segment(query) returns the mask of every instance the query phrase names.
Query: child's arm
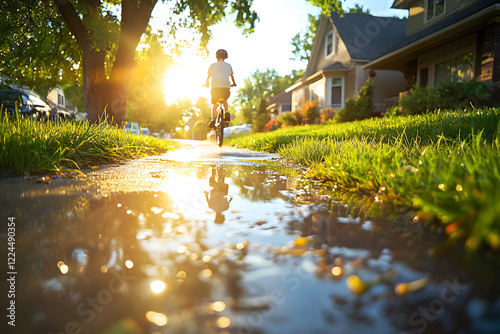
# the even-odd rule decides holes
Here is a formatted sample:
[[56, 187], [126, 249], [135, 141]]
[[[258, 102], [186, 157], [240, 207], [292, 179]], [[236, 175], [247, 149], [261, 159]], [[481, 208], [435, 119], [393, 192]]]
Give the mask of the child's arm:
[[211, 74], [208, 74], [205, 85], [205, 87], [209, 87], [209, 80], [211, 76], [209, 75]]
[[232, 81], [232, 85], [230, 86], [235, 87], [236, 85], [235, 80], [233, 75], [230, 76], [230, 77]]

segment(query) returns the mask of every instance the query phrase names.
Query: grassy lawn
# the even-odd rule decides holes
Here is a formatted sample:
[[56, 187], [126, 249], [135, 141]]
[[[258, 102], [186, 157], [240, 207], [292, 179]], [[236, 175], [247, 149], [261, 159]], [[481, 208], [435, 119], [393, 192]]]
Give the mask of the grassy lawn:
[[398, 208], [408, 212], [414, 212], [413, 222], [421, 221], [448, 235], [449, 243], [463, 243], [468, 250], [483, 248], [500, 250], [500, 108], [484, 110], [464, 111], [447, 111], [407, 117], [371, 119], [357, 122], [288, 128], [268, 133], [247, 135], [228, 140], [227, 144], [278, 153], [289, 160], [310, 167], [309, 175], [331, 184], [340, 198], [360, 202], [373, 214], [382, 207]]
[[0, 117], [0, 171], [17, 174], [21, 174], [25, 172], [33, 173], [47, 171], [70, 171], [102, 164], [118, 162], [133, 158], [137, 158], [152, 154], [159, 154], [174, 148], [176, 144], [170, 141], [161, 140], [150, 136], [139, 136], [126, 133], [121, 129], [103, 123], [99, 124], [91, 124], [84, 122], [47, 122], [43, 123], [28, 119], [10, 119], [3, 113]]

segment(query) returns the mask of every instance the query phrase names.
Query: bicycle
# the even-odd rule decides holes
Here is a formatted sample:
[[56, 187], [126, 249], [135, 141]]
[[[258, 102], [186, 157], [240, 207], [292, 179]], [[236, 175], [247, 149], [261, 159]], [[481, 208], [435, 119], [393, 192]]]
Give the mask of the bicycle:
[[224, 104], [225, 100], [221, 98], [217, 101], [217, 116], [215, 121], [216, 143], [217, 141], [219, 147], [223, 146], [224, 134], [224, 127], [228, 124], [226, 124], [225, 115], [225, 113]]

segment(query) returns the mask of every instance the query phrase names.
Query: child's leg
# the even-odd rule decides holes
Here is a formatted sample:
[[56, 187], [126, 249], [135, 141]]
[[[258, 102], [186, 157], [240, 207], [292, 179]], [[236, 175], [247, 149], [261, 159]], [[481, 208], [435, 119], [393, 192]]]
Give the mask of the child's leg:
[[215, 104], [213, 104], [212, 111], [212, 119], [215, 119], [217, 114], [217, 105]]
[[224, 103], [223, 103], [225, 111], [228, 111], [228, 104], [227, 100], [224, 100]]

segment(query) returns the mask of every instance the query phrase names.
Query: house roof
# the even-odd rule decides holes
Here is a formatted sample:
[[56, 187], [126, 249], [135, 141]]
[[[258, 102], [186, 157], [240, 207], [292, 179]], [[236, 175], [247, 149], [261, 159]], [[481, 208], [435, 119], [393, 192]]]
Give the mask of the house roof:
[[292, 93], [290, 92], [283, 91], [270, 98], [268, 104], [270, 105], [274, 103], [277, 104], [291, 104], [291, 101]]
[[331, 30], [332, 24], [345, 46], [349, 55], [350, 60], [356, 62], [368, 62], [378, 57], [383, 54], [394, 45], [400, 42], [406, 38], [406, 19], [402, 19], [393, 17], [384, 17], [362, 14], [347, 13], [342, 17], [337, 13], [332, 13], [330, 18], [322, 16], [316, 37], [314, 43], [308, 66], [301, 81], [290, 87], [285, 91], [291, 91], [303, 85], [316, 80], [327, 72], [349, 71], [349, 64], [345, 64], [339, 61], [336, 61], [321, 68], [316, 68], [314, 63], [311, 64], [313, 57], [319, 57], [321, 41], [324, 36], [326, 26], [329, 26], [326, 31]]
[[292, 93], [291, 91], [287, 90], [286, 90], [277, 94], [269, 99], [268, 104], [265, 110], [269, 110], [276, 107], [280, 105], [291, 105]]
[[331, 19], [340, 37], [344, 43], [352, 60], [372, 60], [383, 54], [394, 45], [403, 41], [406, 37], [406, 19], [395, 18], [391, 17], [384, 17], [361, 14], [346, 13], [342, 18], [338, 13], [332, 13]]
[[348, 69], [345, 65], [338, 61], [324, 68], [323, 71], [327, 72], [328, 71], [335, 71], [344, 70]]
[[392, 4], [391, 8], [400, 9], [409, 9], [412, 0], [394, 0], [393, 4]]
[[[433, 36], [444, 34], [448, 35], [452, 32], [447, 28], [455, 27], [457, 25], [462, 25], [462, 21], [475, 17], [474, 15], [488, 9], [496, 5], [498, 7], [500, 3], [500, 0], [484, 0], [474, 4], [455, 14], [431, 26], [412, 35], [396, 44], [378, 57], [368, 64], [367, 64], [362, 67], [370, 67], [377, 64], [384, 58], [389, 57], [389, 55], [399, 53], [405, 49], [415, 46]], [[457, 29], [452, 29], [456, 34], [461, 32]], [[470, 26], [466, 25], [469, 27], [464, 27], [464, 29], [469, 30]]]

